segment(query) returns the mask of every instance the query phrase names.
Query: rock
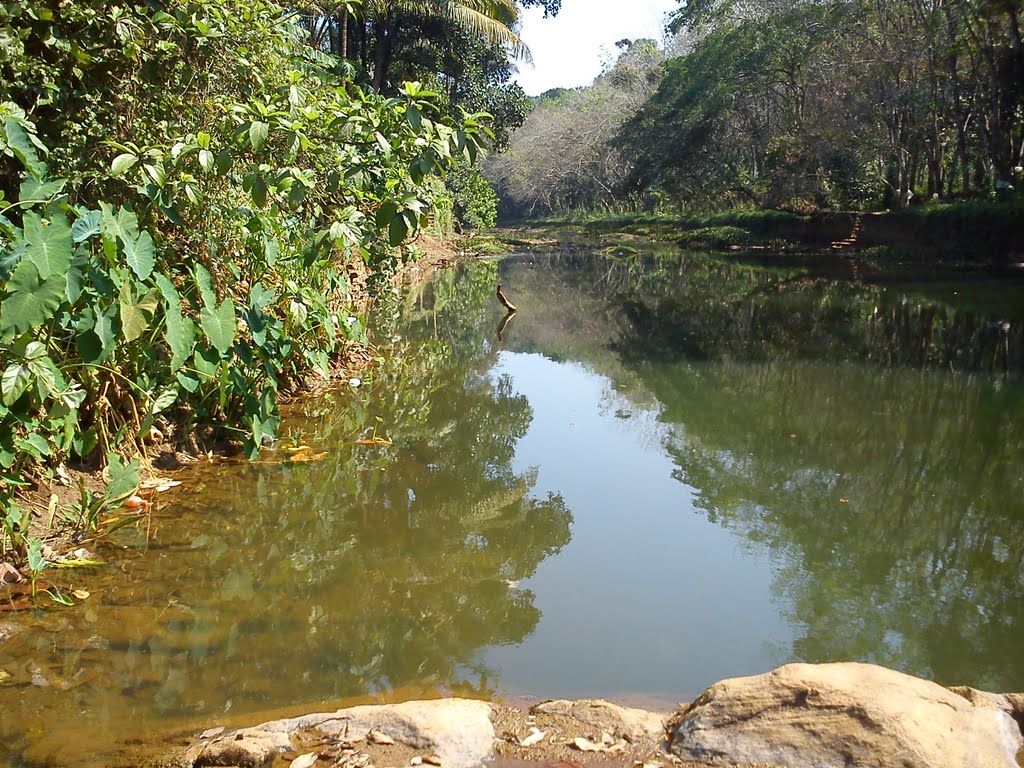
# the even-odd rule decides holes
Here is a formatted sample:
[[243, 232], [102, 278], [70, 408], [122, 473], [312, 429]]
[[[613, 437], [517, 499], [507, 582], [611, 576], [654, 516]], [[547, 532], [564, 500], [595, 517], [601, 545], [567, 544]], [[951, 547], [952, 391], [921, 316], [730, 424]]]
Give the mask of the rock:
[[707, 689], [678, 719], [672, 728], [670, 750], [680, 758], [716, 766], [755, 764], [792, 768], [837, 768], [853, 765], [880, 768], [935, 768], [941, 766], [964, 768], [1017, 768], [1016, 754], [1022, 743], [1021, 732], [1011, 713], [1020, 713], [1024, 698], [1014, 694], [1001, 696], [967, 689], [949, 690], [937, 684], [877, 666], [858, 663], [817, 664], [790, 664], [763, 675], [722, 681]]
[[268, 764], [277, 754], [290, 748], [292, 734], [315, 732], [325, 738], [353, 742], [367, 739], [371, 731], [380, 731], [397, 742], [419, 750], [430, 750], [446, 768], [475, 768], [491, 755], [494, 739], [494, 729], [490, 719], [490, 706], [486, 702], [461, 699], [443, 699], [431, 701], [416, 701], [399, 704], [359, 706], [328, 713], [320, 713], [264, 723], [255, 727], [227, 733], [214, 740], [193, 745], [187, 756], [194, 766], [216, 766], [237, 765], [246, 768], [255, 768]]
[[6, 622], [0, 621], [0, 644], [1, 644], [11, 639], [23, 631], [23, 627], [12, 622]]
[[617, 738], [625, 739], [633, 743], [649, 741], [658, 742], [664, 737], [667, 717], [645, 710], [624, 707], [602, 700], [589, 699], [576, 701], [566, 700], [558, 700], [541, 703], [531, 708], [532, 713], [554, 714], [573, 718], [594, 728], [596, 732], [606, 731]]
[[196, 766], [238, 766], [238, 768], [262, 768], [270, 763], [282, 752], [290, 748], [291, 744], [286, 732], [262, 731], [257, 728], [225, 735], [212, 741], [205, 742], [202, 749], [196, 750], [190, 749], [186, 756]]

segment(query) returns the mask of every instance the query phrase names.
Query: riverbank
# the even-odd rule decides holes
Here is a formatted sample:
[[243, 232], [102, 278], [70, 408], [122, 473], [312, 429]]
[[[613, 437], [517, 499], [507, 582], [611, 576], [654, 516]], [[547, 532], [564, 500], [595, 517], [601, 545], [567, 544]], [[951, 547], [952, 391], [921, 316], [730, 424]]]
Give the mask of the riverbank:
[[[197, 461], [242, 458], [243, 442], [224, 438], [223, 429], [209, 428], [200, 432], [184, 430], [168, 413], [154, 419], [147, 438], [133, 443], [136, 453], [129, 478], [119, 466], [69, 461], [55, 471], [26, 478], [15, 499], [27, 518], [27, 540], [41, 544], [36, 552], [0, 551], [0, 611], [27, 610], [38, 606], [41, 601], [68, 604], [89, 598], [88, 580], [68, 581], [68, 570], [98, 562], [92, 543], [127, 525], [146, 525], [151, 505], [158, 499], [169, 501], [180, 484], [173, 472]], [[357, 381], [374, 364], [375, 352], [367, 341], [347, 340], [330, 364], [329, 375], [308, 375], [294, 380], [277, 398], [284, 417], [295, 411], [305, 398], [349, 380]], [[400, 261], [393, 274], [378, 276], [397, 288], [405, 288], [456, 262], [464, 252], [461, 241], [422, 233], [414, 241], [416, 258]], [[347, 264], [347, 307], [365, 317], [371, 310], [381, 288], [370, 289], [375, 277], [362, 261]], [[282, 462], [303, 462], [304, 453], [288, 452]], [[93, 523], [86, 527], [86, 515]]]
[[765, 674], [719, 681], [704, 691], [696, 700], [673, 711], [648, 711], [594, 699], [547, 701], [526, 709], [478, 700], [451, 698], [348, 707], [333, 711], [289, 717], [242, 728], [214, 724], [158, 760], [161, 765], [188, 768], [231, 765], [246, 768], [308, 768], [312, 766], [438, 766], [442, 768], [474, 768], [492, 761], [497, 765], [545, 765], [572, 768], [589, 765], [676, 766], [699, 767], [753, 765], [798, 768], [808, 765], [871, 765], [880, 768], [933, 768], [940, 765], [1013, 768], [1024, 753], [1024, 694], [994, 694], [967, 687], [948, 687], [868, 663], [788, 664]]
[[951, 204], [918, 205], [901, 211], [876, 213], [832, 212], [804, 214], [775, 210], [739, 210], [703, 215], [598, 215], [582, 214], [507, 225], [496, 232], [497, 239], [511, 247], [544, 250], [562, 243], [596, 246], [613, 255], [628, 255], [640, 244], [655, 242], [699, 251], [768, 251], [774, 253], [817, 251], [826, 250], [844, 258], [857, 257], [890, 261], [965, 263], [1010, 268], [1024, 264], [1024, 204], [970, 201]]

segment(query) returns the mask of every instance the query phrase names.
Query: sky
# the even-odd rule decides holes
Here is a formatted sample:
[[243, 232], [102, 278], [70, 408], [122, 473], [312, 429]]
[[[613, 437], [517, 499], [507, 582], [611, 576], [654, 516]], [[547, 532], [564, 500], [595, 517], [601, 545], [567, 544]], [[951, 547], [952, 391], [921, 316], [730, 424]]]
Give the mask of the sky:
[[664, 15], [679, 6], [677, 0], [634, 0], [626, 4], [619, 0], [563, 0], [562, 9], [556, 17], [543, 19], [543, 9], [534, 7], [525, 11], [520, 36], [531, 50], [535, 64], [518, 63], [520, 71], [515, 78], [529, 95], [533, 96], [555, 87], [573, 87], [589, 85], [602, 69], [602, 57], [614, 56], [616, 41], [623, 39], [652, 38], [660, 41]]

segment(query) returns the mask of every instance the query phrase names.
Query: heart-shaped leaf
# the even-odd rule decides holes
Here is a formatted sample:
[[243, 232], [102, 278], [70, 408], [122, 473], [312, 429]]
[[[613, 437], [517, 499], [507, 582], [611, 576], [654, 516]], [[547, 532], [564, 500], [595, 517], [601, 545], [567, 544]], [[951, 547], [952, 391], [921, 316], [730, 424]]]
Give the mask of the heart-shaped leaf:
[[66, 219], [62, 214], [54, 217], [46, 224], [36, 212], [25, 212], [23, 234], [26, 245], [26, 255], [35, 265], [41, 278], [45, 280], [54, 275], [64, 275], [71, 263], [73, 252], [73, 243], [71, 230]]
[[214, 347], [223, 355], [229, 351], [234, 340], [236, 328], [235, 307], [231, 299], [225, 299], [220, 305], [214, 308], [209, 305], [204, 305], [200, 314], [201, 325], [204, 333]]
[[11, 338], [41, 325], [49, 320], [60, 306], [65, 295], [66, 279], [65, 274], [55, 274], [44, 280], [33, 262], [28, 260], [23, 260], [18, 265], [7, 284], [8, 295], [0, 304], [0, 339]]

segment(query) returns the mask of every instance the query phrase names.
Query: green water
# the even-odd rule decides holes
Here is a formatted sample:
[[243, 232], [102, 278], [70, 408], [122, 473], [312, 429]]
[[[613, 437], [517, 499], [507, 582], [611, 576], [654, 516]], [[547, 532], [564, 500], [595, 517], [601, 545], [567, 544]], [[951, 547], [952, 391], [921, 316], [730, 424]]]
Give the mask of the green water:
[[[376, 326], [388, 361], [371, 379], [308, 403], [307, 415], [293, 415], [281, 450], [264, 453], [262, 464], [207, 464], [181, 472], [182, 491], [156, 507], [149, 522], [94, 546], [112, 565], [54, 578], [93, 592], [79, 607], [0, 616], [23, 630], [0, 649], [0, 759], [28, 765], [117, 765], [126, 740], [174, 728], [192, 730], [292, 705], [311, 709], [356, 697], [405, 698], [446, 692], [485, 697], [603, 696], [650, 703], [688, 699], [718, 678], [760, 672], [787, 661], [868, 660], [941, 681], [1024, 691], [1024, 397], [1024, 282], [977, 273], [882, 273], [844, 262], [784, 264], [729, 262], [694, 256], [622, 261], [571, 253], [480, 262], [444, 272], [380, 311]], [[327, 456], [310, 463], [281, 463], [287, 445], [302, 443]], [[504, 313], [492, 294], [498, 281], [521, 310], [498, 331]], [[356, 444], [375, 435], [391, 445]]]

